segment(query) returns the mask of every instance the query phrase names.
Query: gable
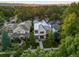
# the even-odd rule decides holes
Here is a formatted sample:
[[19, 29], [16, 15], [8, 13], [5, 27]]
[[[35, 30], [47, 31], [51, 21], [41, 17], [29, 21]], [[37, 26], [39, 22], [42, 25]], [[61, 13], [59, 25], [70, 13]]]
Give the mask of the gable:
[[40, 24], [39, 27], [40, 32], [41, 31], [45, 31], [46, 33], [46, 31], [43, 25]]
[[14, 31], [13, 29], [13, 33], [24, 34], [26, 31], [20, 27], [17, 27]]

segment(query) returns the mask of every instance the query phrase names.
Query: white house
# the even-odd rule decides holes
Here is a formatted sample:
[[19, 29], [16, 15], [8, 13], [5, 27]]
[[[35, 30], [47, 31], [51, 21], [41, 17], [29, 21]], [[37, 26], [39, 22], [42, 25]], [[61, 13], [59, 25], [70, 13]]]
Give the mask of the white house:
[[36, 20], [34, 22], [34, 34], [36, 39], [39, 40], [43, 40], [41, 41], [45, 40], [48, 34], [49, 33], [47, 32], [51, 30], [51, 25], [47, 23], [43, 20], [41, 21], [35, 22]]
[[35, 19], [33, 23], [34, 23], [34, 34], [36, 39], [41, 40], [45, 40], [47, 38], [48, 34], [49, 30], [50, 31], [54, 33], [59, 31], [60, 27], [59, 28], [60, 20], [50, 21], [49, 23], [48, 18], [43, 19], [45, 20], [40, 21], [36, 19]]

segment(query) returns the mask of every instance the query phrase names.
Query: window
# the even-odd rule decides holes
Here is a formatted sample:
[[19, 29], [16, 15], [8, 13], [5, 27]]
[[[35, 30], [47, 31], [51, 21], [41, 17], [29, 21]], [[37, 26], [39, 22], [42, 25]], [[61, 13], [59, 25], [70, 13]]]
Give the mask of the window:
[[48, 34], [46, 34], [46, 37], [48, 37]]
[[44, 39], [44, 36], [42, 35], [41, 34], [40, 39]]
[[43, 31], [39, 32], [42, 34], [45, 32]]
[[38, 30], [35, 30], [35, 33], [38, 33]]

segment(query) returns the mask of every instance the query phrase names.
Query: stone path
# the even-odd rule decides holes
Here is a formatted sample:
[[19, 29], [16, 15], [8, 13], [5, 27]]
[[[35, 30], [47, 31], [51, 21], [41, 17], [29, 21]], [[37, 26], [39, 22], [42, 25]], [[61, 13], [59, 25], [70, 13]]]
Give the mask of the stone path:
[[41, 49], [43, 49], [43, 45], [42, 41], [39, 41], [40, 50]]

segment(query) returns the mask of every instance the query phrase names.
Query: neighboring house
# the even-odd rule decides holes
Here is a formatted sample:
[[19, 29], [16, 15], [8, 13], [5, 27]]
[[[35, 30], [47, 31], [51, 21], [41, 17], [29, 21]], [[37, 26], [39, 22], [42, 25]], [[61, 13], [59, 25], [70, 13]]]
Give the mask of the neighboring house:
[[4, 24], [4, 28], [8, 30], [10, 33], [10, 31], [15, 29], [17, 26], [17, 24], [15, 23], [6, 23], [8, 24]]
[[17, 16], [13, 17], [11, 17], [10, 20], [10, 22], [5, 21], [4, 26], [5, 29], [6, 27], [8, 31], [10, 29], [13, 30], [17, 27], [17, 22], [16, 24], [17, 18]]
[[18, 24], [18, 26], [23, 25], [26, 27], [29, 32], [30, 32], [30, 28], [32, 25], [32, 21], [28, 20], [23, 22], [22, 22]]
[[28, 34], [29, 34], [27, 30], [27, 28], [26, 30], [23, 26], [19, 26], [13, 30], [13, 38], [25, 39], [28, 38]]
[[16, 23], [16, 18], [17, 20], [16, 16], [13, 18], [9, 18], [13, 20], [10, 20], [10, 22], [5, 22], [4, 25], [4, 29], [6, 29], [7, 30], [9, 35], [11, 39], [17, 38], [22, 39], [23, 38], [24, 39], [29, 37], [30, 30], [31, 26], [32, 25], [30, 20], [19, 23]]
[[39, 40], [43, 40], [42, 41], [46, 39], [48, 32], [49, 31], [51, 30], [51, 25], [47, 23], [43, 20], [41, 21], [35, 22], [36, 20], [34, 22], [34, 31], [35, 39]]
[[17, 25], [17, 29], [16, 27], [14, 31], [13, 29], [13, 34], [14, 38], [24, 39], [29, 38], [30, 31], [31, 25], [31, 21], [27, 21], [23, 22]]
[[13, 19], [13, 17], [10, 18], [10, 22], [5, 21], [4, 25], [4, 29], [9, 32], [8, 33], [8, 34], [11, 39], [13, 39], [12, 34], [13, 34], [13, 30], [17, 27], [17, 23], [16, 22], [17, 18], [16, 15]]

